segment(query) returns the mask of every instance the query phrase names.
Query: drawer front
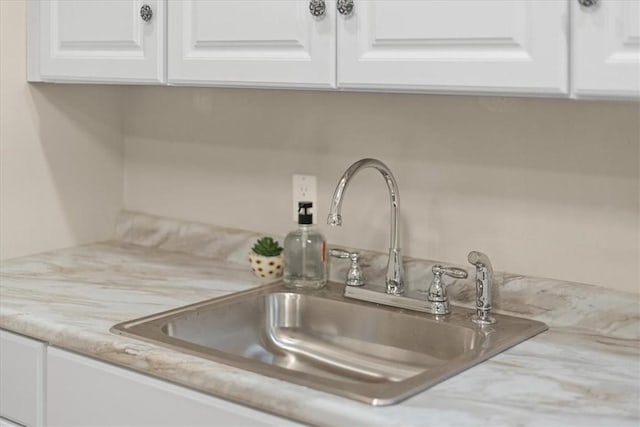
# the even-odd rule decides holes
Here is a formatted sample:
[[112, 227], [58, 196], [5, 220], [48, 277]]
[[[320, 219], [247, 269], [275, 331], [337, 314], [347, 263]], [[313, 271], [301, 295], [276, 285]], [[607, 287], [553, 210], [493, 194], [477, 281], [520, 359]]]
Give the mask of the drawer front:
[[0, 417], [27, 426], [43, 426], [44, 357], [46, 347], [44, 343], [2, 330], [0, 330]]
[[272, 425], [282, 426], [294, 425], [287, 420], [182, 387], [119, 367], [55, 348], [49, 347], [47, 355], [47, 421], [49, 426], [145, 426], [164, 426], [249, 425], [253, 426]]

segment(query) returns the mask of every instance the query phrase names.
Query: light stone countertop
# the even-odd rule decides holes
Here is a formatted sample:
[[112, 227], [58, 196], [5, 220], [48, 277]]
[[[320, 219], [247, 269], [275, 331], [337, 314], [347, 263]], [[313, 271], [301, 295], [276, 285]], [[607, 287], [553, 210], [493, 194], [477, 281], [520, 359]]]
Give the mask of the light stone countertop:
[[[261, 285], [247, 268], [247, 253], [258, 234], [125, 212], [120, 218], [115, 240], [8, 260], [0, 264], [0, 327], [71, 350], [305, 423], [321, 425], [485, 425], [588, 426], [595, 425], [640, 426], [640, 295], [620, 292], [588, 285], [496, 273], [500, 291], [495, 305], [498, 312], [523, 316], [548, 323], [550, 330], [394, 406], [375, 407], [110, 333], [109, 329], [116, 323]], [[405, 262], [409, 287], [426, 283], [433, 262], [409, 259]], [[448, 287], [454, 304], [470, 306], [475, 290], [468, 278]], [[368, 277], [384, 277], [386, 254], [362, 253], [363, 264]], [[347, 262], [332, 266], [332, 280], [344, 277]]]

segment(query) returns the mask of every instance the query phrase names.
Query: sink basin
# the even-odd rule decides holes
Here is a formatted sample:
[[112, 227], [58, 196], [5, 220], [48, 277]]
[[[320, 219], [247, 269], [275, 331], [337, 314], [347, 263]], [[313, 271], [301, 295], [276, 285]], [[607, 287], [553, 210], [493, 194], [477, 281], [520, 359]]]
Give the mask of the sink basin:
[[482, 327], [470, 321], [473, 310], [453, 306], [451, 315], [438, 319], [431, 315], [343, 298], [344, 285], [329, 283], [326, 289], [311, 291], [288, 291], [280, 282], [262, 287], [114, 325], [113, 332], [137, 338], [247, 370], [376, 405], [393, 404], [483, 361], [547, 329], [547, 325], [536, 321], [496, 314], [496, 324]]

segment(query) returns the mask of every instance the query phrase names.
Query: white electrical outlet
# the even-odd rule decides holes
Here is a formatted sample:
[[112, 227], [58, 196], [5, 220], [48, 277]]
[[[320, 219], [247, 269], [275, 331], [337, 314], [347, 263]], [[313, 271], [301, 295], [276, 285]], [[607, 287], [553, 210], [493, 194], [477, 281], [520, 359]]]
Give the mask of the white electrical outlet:
[[317, 177], [312, 175], [305, 175], [293, 174], [293, 219], [297, 224], [298, 218], [298, 202], [303, 201], [309, 201], [313, 203], [313, 207], [311, 211], [313, 214], [313, 223], [317, 225], [317, 198], [316, 191]]

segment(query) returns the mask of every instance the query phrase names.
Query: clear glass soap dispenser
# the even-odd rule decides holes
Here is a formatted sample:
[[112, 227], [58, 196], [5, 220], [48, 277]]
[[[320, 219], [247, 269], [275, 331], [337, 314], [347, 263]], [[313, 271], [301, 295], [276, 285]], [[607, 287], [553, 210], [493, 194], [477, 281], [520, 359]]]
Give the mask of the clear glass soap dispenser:
[[284, 240], [284, 269], [283, 280], [286, 287], [291, 288], [297, 288], [320, 289], [326, 285], [327, 265], [326, 242], [324, 236], [313, 228], [313, 217], [310, 210], [313, 206], [312, 202], [303, 201], [298, 203], [298, 229], [289, 233]]

